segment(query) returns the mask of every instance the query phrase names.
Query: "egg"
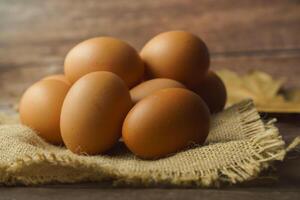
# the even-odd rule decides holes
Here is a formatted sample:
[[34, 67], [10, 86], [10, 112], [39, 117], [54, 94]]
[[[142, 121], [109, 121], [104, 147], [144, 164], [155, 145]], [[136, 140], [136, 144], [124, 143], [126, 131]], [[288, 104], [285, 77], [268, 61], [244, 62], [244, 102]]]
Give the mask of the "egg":
[[122, 131], [123, 140], [126, 145], [133, 153], [142, 158], [149, 159], [153, 159], [163, 157], [181, 150], [193, 143], [203, 144], [209, 132], [210, 122], [210, 116], [209, 111], [206, 105], [203, 101], [200, 96], [189, 90], [181, 88], [170, 88], [160, 90], [139, 101], [129, 112], [124, 121]]
[[70, 50], [65, 59], [64, 66], [65, 75], [72, 84], [81, 77], [86, 74], [91, 72], [100, 71], [107, 71], [112, 72], [116, 74], [124, 80], [129, 88], [133, 87], [140, 82], [143, 76], [144, 70], [144, 65], [138, 53], [135, 49], [125, 42], [121, 40], [115, 38], [109, 37], [98, 37], [89, 39], [80, 43]]
[[208, 49], [205, 43], [198, 37], [188, 32], [182, 31], [171, 31], [169, 32], [161, 33], [150, 40], [142, 49], [140, 53], [141, 57], [145, 64], [146, 70], [145, 72], [148, 79], [157, 78], [168, 78], [176, 80], [186, 85], [192, 84], [199, 79], [199, 76], [204, 77], [208, 70], [210, 61]]
[[63, 81], [55, 80], [43, 80], [36, 83], [27, 89], [23, 95], [21, 99], [19, 109], [20, 115], [20, 119], [23, 124], [28, 126], [37, 131], [40, 136], [47, 141], [53, 144], [59, 144], [63, 143], [60, 131], [60, 114], [64, 99], [68, 91], [70, 86]]
[[154, 79], [146, 81], [136, 86], [130, 90], [130, 94], [133, 102], [136, 103], [147, 96], [161, 89], [172, 88], [185, 88], [185, 86], [179, 82], [171, 79], [161, 78], [156, 78], [158, 79]]
[[209, 71], [205, 78], [197, 84], [190, 89], [194, 91], [194, 92], [201, 96], [208, 106], [209, 109], [211, 113], [215, 113], [219, 112], [223, 110], [226, 103], [227, 95], [226, 89], [224, 84], [220, 77], [215, 73], [213, 71]]
[[62, 137], [65, 144], [68, 149], [77, 154], [86, 154], [91, 155], [103, 153], [112, 148], [118, 141], [121, 136], [122, 124], [126, 115], [132, 106], [132, 102], [130, 96], [129, 91], [124, 81], [114, 74], [110, 72], [92, 72], [82, 77], [76, 82], [73, 85], [69, 91], [64, 101], [61, 114], [61, 121], [60, 121]]
[[66, 77], [64, 76], [66, 75], [60, 74], [53, 74], [55, 75], [51, 75], [43, 78], [42, 80], [54, 80], [52, 79], [57, 80], [59, 80], [65, 82], [66, 84], [70, 84], [70, 83]]

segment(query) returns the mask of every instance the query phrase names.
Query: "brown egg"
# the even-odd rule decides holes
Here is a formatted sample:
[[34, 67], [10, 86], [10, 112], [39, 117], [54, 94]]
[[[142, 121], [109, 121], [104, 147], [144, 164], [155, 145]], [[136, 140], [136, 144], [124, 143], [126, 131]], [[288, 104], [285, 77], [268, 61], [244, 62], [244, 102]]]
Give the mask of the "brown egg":
[[222, 80], [219, 77], [219, 76], [212, 71], [209, 71], [205, 78], [197, 84], [190, 89], [194, 91], [194, 92], [201, 96], [208, 106], [211, 113], [216, 113], [223, 110], [226, 103], [227, 95], [226, 89], [224, 84]]
[[73, 84], [67, 95], [63, 104], [61, 115], [61, 130], [63, 140], [68, 149], [77, 154], [90, 154], [90, 155], [103, 153], [113, 147], [117, 142], [121, 135], [121, 130], [123, 121], [126, 115], [132, 106], [132, 101], [131, 101], [128, 89], [124, 82], [116, 75], [110, 72], [94, 72], [86, 75]]
[[171, 79], [159, 78], [155, 79], [154, 79], [146, 81], [136, 86], [130, 90], [130, 94], [133, 102], [136, 103], [147, 96], [159, 90], [169, 88], [185, 88], [185, 86], [179, 82]]
[[43, 80], [36, 83], [26, 90], [22, 97], [19, 109], [21, 122], [26, 125], [37, 131], [39, 135], [47, 141], [54, 144], [63, 144], [60, 131], [60, 114], [64, 99], [68, 91], [70, 86], [63, 81], [55, 80]]
[[100, 71], [107, 71], [112, 72], [116, 74], [124, 80], [129, 88], [133, 87], [140, 82], [143, 76], [144, 70], [144, 65], [141, 59], [135, 49], [128, 44], [120, 40], [110, 37], [97, 37], [84, 41], [80, 43], [72, 49], [70, 51], [66, 56], [64, 66], [65, 74], [72, 84], [81, 77], [86, 74], [91, 72]]
[[57, 80], [59, 80], [64, 82], [68, 84], [70, 84], [69, 80], [64, 76], [66, 75], [60, 74], [53, 74], [55, 75], [51, 75], [43, 78], [42, 80], [54, 80], [52, 79]]
[[162, 157], [180, 150], [193, 143], [203, 144], [209, 132], [210, 116], [207, 106], [199, 96], [193, 92], [182, 88], [171, 88], [167, 89], [163, 89], [143, 99], [134, 106], [127, 115], [123, 124], [122, 133], [123, 139], [126, 145], [133, 153], [142, 158], [150, 159]]
[[146, 76], [151, 79], [154, 78], [168, 78], [176, 80], [181, 82], [186, 85], [193, 84], [200, 76], [204, 77], [208, 70], [209, 66], [209, 54], [208, 49], [204, 42], [198, 37], [190, 33], [182, 31], [172, 31], [168, 32], [162, 33], [156, 36], [147, 43], [142, 49], [140, 54], [145, 64], [146, 70]]

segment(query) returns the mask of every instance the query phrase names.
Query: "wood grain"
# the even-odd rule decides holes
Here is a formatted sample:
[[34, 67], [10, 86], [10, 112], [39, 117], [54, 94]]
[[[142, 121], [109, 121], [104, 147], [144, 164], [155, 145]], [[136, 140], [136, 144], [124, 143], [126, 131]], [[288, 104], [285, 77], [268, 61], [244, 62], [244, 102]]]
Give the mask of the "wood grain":
[[93, 0], [86, 2], [78, 0], [57, 0], [47, 1], [29, 0], [25, 1], [11, 0], [1, 0], [0, 5], [0, 68], [27, 66], [47, 67], [53, 63], [63, 63], [63, 59], [70, 48], [82, 40], [99, 35], [111, 35], [125, 40], [138, 49], [149, 39], [159, 32], [176, 29], [188, 30], [202, 37], [207, 43], [212, 54], [223, 54], [227, 52], [250, 52], [276, 50], [296, 50], [299, 57], [300, 41], [300, 4], [298, 0], [281, 1], [277, 0], [252, 0], [241, 1], [237, 0], [218, 1], [214, 0], [187, 0], [183, 1], [169, 0], [161, 2], [149, 0], [145, 1], [122, 0], [110, 1], [101, 1]]
[[[238, 72], [242, 74], [252, 70], [259, 70], [267, 72], [276, 78], [286, 78], [285, 86], [286, 88], [295, 87], [300, 87], [299, 74], [300, 76], [300, 67], [298, 67], [300, 62], [300, 56], [294, 55], [270, 55], [250, 56], [246, 56], [213, 56], [211, 66], [212, 70], [230, 69]], [[51, 60], [50, 63], [46, 63], [47, 67], [30, 66], [22, 67], [12, 67], [6, 70], [0, 70], [0, 88], [1, 90], [0, 107], [11, 105], [18, 101], [19, 98], [26, 88], [43, 77], [52, 74], [64, 72], [63, 71], [62, 63]]]
[[[42, 200], [46, 199], [69, 200], [78, 200], [76, 199], [89, 200], [100, 199], [105, 200], [120, 199], [129, 200], [136, 199], [143, 200], [147, 199], [150, 200], [159, 199], [170, 200], [176, 199], [180, 200], [197, 199], [207, 200], [216, 199], [231, 200], [238, 197], [245, 200], [272, 199], [272, 200], [293, 199], [299, 199], [299, 193], [297, 188], [287, 189], [261, 188], [238, 189], [222, 190], [210, 189], [212, 190], [186, 189], [185, 190], [179, 189], [175, 189], [171, 190], [163, 189], [108, 189], [103, 190], [96, 187], [78, 188], [68, 188], [12, 188], [4, 190], [0, 188], [1, 196], [4, 199], [21, 199]], [[284, 192], [285, 196], [281, 196]]]

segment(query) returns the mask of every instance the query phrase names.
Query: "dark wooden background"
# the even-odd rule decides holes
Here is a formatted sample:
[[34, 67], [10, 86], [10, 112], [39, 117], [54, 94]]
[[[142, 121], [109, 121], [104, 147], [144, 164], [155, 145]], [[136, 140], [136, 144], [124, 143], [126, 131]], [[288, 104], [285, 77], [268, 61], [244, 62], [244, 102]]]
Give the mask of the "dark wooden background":
[[[46, 75], [61, 72], [64, 58], [69, 49], [80, 41], [94, 36], [107, 35], [118, 37], [127, 41], [139, 50], [148, 39], [160, 32], [177, 29], [187, 30], [199, 35], [208, 44], [212, 57], [212, 69], [219, 69], [227, 68], [243, 73], [249, 70], [257, 69], [265, 71], [276, 77], [287, 77], [286, 87], [300, 87], [300, 0], [228, 0], [224, 1], [216, 0], [149, 0], [137, 1], [129, 0], [91, 1], [73, 0], [0, 0], [0, 109], [9, 109], [11, 105], [15, 103], [26, 87]], [[247, 199], [255, 199], [271, 197], [273, 199], [299, 199], [300, 191], [299, 159], [290, 158], [283, 164], [279, 164], [279, 168], [276, 174], [278, 180], [261, 181], [244, 186], [227, 187], [219, 190], [189, 189], [144, 189], [134, 189], [130, 188], [114, 189], [107, 184], [90, 184], [46, 186], [35, 188], [14, 187], [10, 188], [4, 187], [0, 188], [0, 199], [21, 199], [25, 198], [40, 199], [62, 198], [71, 199], [81, 198], [86, 199], [112, 199], [116, 197], [121, 197], [127, 199], [186, 199], [190, 198], [215, 199], [231, 199], [237, 196]], [[298, 114], [276, 116], [279, 120], [278, 124], [287, 142], [300, 133], [300, 118]], [[273, 117], [269, 114], [264, 117]]]

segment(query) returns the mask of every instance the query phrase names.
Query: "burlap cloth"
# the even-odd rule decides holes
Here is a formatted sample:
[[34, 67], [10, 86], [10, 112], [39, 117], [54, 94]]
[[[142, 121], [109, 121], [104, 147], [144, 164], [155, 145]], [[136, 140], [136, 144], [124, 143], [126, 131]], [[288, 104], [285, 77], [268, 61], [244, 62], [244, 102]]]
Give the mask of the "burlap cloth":
[[170, 184], [180, 186], [194, 185], [201, 186], [217, 186], [223, 183], [237, 183], [255, 178], [262, 170], [267, 168], [274, 160], [283, 160], [287, 151], [283, 140], [274, 124], [274, 120], [264, 123], [257, 112], [251, 101], [244, 101], [229, 108], [221, 113], [214, 116], [212, 122], [212, 127], [206, 145], [191, 148], [166, 158], [150, 161], [139, 159], [129, 152], [122, 143], [109, 153], [105, 155], [91, 156], [79, 156], [74, 154], [62, 147], [56, 147], [45, 142], [31, 129], [19, 124], [11, 124], [16, 120], [5, 116], [1, 116], [2, 125], [0, 125], [0, 184], [12, 185], [17, 184], [29, 185], [51, 183], [70, 183], [86, 181], [97, 181], [110, 180], [115, 184], [119, 183], [133, 185]]

